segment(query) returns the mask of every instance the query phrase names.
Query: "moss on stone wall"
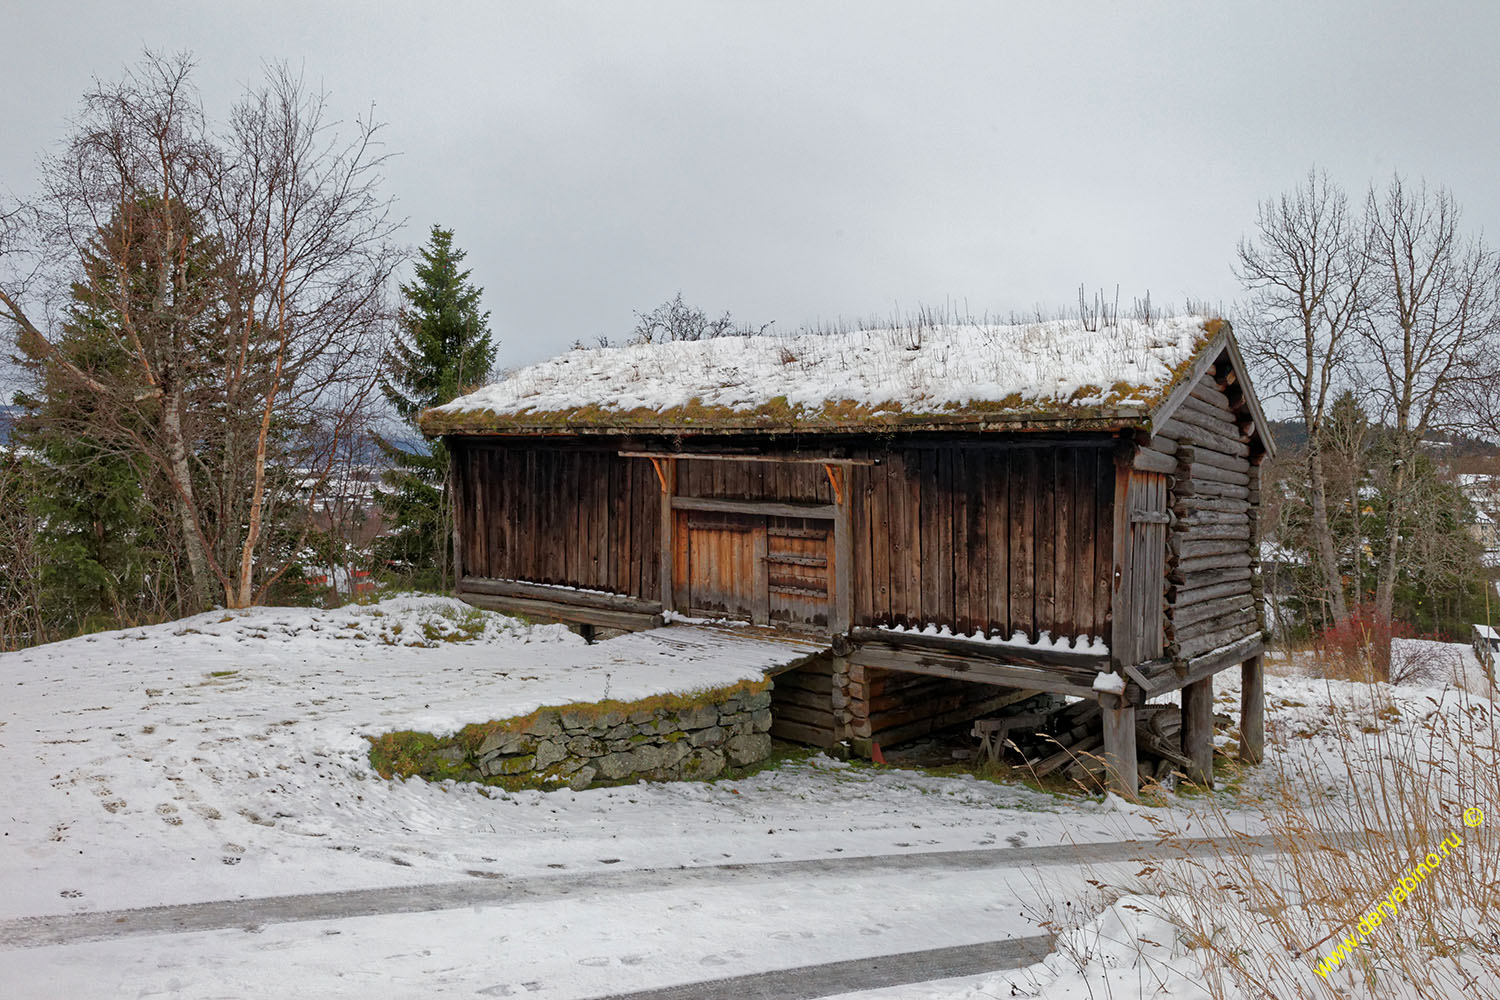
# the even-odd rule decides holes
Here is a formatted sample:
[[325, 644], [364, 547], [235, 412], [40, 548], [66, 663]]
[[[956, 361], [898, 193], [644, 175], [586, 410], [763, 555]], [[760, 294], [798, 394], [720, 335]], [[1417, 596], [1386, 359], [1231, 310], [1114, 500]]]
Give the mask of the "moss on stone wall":
[[475, 781], [515, 790], [526, 788], [586, 787], [635, 781], [715, 777], [727, 767], [750, 766], [770, 754], [770, 680], [756, 680], [683, 694], [661, 694], [634, 701], [609, 700], [544, 707], [523, 716], [472, 724], [445, 738], [410, 730], [370, 737], [370, 764], [384, 777]]

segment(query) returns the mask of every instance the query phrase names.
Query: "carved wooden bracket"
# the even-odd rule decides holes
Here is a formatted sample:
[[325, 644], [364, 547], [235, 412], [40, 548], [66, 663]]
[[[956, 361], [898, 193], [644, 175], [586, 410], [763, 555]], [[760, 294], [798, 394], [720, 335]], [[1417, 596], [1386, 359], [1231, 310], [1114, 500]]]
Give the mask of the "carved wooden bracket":
[[834, 494], [835, 502], [841, 506], [844, 501], [844, 467], [826, 463], [823, 465]]
[[673, 460], [669, 458], [662, 458], [651, 456], [650, 458], [659, 481], [662, 493], [665, 494], [670, 492], [667, 480], [667, 476], [670, 465], [664, 470], [664, 463], [669, 463]]

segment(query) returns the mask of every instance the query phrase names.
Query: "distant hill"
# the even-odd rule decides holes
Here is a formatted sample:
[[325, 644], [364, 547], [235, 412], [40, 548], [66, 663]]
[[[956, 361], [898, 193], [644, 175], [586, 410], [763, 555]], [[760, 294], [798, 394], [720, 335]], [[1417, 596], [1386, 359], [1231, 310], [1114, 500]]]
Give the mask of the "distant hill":
[[[1430, 433], [1427, 438], [1427, 443], [1442, 445], [1449, 460], [1500, 457], [1500, 445], [1483, 438], [1439, 431]], [[1305, 422], [1298, 420], [1270, 421], [1271, 431], [1278, 448], [1284, 451], [1300, 451], [1307, 443], [1307, 432]]]
[[1295, 451], [1302, 449], [1305, 445], [1307, 440], [1307, 432], [1305, 423], [1299, 420], [1277, 421], [1272, 420], [1270, 424], [1271, 433], [1277, 448], [1282, 450]]

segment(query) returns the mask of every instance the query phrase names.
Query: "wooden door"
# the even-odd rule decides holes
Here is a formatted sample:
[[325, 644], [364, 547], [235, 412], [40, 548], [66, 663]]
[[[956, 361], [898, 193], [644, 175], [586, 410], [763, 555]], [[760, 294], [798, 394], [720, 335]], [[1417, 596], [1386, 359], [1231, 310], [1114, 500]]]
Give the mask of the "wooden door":
[[674, 519], [674, 601], [678, 610], [693, 617], [725, 618], [793, 626], [828, 627], [835, 587], [834, 528], [830, 519], [774, 516], [680, 509]]
[[678, 558], [674, 560], [675, 604], [680, 611], [695, 617], [724, 617], [752, 621], [764, 621], [764, 582], [757, 580], [765, 549], [765, 519], [751, 515], [701, 511], [680, 511], [675, 526]]
[[836, 567], [833, 521], [825, 519], [790, 517], [769, 517], [767, 521], [767, 549], [766, 554], [769, 616], [771, 621], [796, 625], [827, 626], [830, 621]]
[[1119, 653], [1122, 663], [1134, 664], [1152, 660], [1162, 655], [1164, 649], [1165, 573], [1166, 543], [1170, 520], [1167, 510], [1168, 489], [1166, 475], [1132, 471], [1126, 505], [1129, 513], [1128, 550], [1130, 587], [1124, 603], [1131, 634], [1128, 646]]

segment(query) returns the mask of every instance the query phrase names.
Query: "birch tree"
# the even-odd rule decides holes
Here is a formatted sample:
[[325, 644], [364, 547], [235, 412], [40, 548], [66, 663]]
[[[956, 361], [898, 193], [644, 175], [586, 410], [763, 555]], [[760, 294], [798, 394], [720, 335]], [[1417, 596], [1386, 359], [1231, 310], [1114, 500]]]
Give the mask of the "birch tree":
[[1356, 327], [1370, 388], [1391, 438], [1385, 487], [1385, 533], [1376, 580], [1376, 613], [1387, 620], [1391, 615], [1403, 546], [1401, 526], [1410, 522], [1416, 495], [1413, 471], [1421, 441], [1430, 431], [1465, 424], [1465, 394], [1475, 376], [1493, 361], [1500, 296], [1500, 258], [1481, 241], [1460, 230], [1460, 208], [1446, 189], [1430, 189], [1423, 183], [1412, 186], [1398, 175], [1380, 192], [1372, 187], [1366, 199], [1366, 252], [1371, 282], [1371, 308]]
[[[326, 100], [281, 67], [237, 103], [222, 129], [210, 125], [191, 82], [191, 59], [149, 54], [117, 83], [99, 83], [85, 95], [73, 134], [62, 152], [43, 164], [43, 193], [28, 214], [31, 226], [1, 229], [0, 316], [14, 325], [21, 354], [59, 373], [95, 400], [90, 433], [112, 448], [145, 458], [166, 484], [199, 607], [218, 595], [231, 608], [259, 601], [297, 558], [298, 538], [267, 530], [267, 520], [310, 511], [328, 475], [340, 438], [352, 432], [372, 397], [386, 311], [382, 294], [399, 257], [389, 244], [396, 225], [378, 191], [380, 156], [373, 122], [356, 121], [348, 138], [327, 116]], [[114, 333], [126, 362], [107, 372], [90, 371], [62, 346], [55, 304], [80, 285], [118, 320]]]
[[1307, 428], [1307, 445], [1303, 458], [1310, 508], [1309, 539], [1328, 615], [1335, 623], [1345, 621], [1349, 614], [1339, 555], [1329, 520], [1327, 482], [1322, 445], [1324, 420], [1334, 392], [1347, 381], [1351, 339], [1365, 307], [1363, 294], [1368, 264], [1362, 251], [1360, 225], [1351, 215], [1346, 195], [1322, 173], [1312, 172], [1293, 191], [1259, 204], [1254, 235], [1239, 241], [1235, 273], [1251, 293], [1249, 311], [1236, 323], [1246, 355], [1269, 376], [1268, 394], [1281, 396], [1295, 406]]

